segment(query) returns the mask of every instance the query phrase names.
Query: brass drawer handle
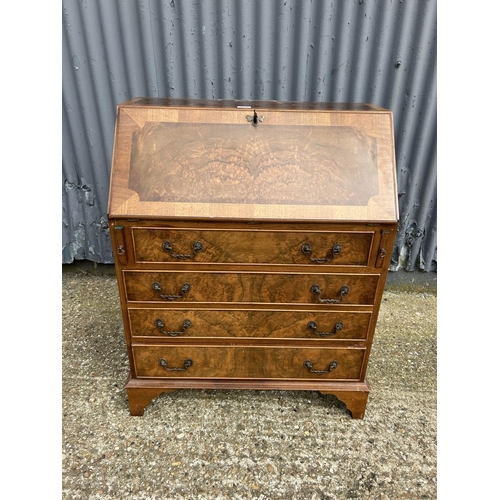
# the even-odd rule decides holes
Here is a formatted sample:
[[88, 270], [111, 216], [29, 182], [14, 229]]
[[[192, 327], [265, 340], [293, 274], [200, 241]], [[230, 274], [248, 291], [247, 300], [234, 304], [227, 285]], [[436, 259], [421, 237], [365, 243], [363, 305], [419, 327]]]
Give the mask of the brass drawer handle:
[[159, 361], [159, 365], [166, 369], [164, 370], [171, 371], [184, 371], [186, 370], [193, 365], [193, 361], [191, 359], [187, 358], [184, 363], [184, 367], [182, 368], [169, 368], [167, 365], [167, 361], [163, 358], [162, 357]]
[[339, 255], [343, 247], [338, 243], [333, 246], [331, 252], [331, 257], [316, 258], [310, 257], [313, 251], [311, 245], [308, 243], [304, 243], [301, 248], [302, 253], [309, 256], [309, 260], [313, 261], [313, 262], [321, 264], [329, 262], [333, 260], [336, 255]]
[[191, 287], [188, 283], [183, 284], [179, 294], [177, 295], [167, 295], [161, 294], [161, 287], [160, 283], [156, 282], [155, 281], [152, 285], [152, 287], [153, 291], [158, 294], [160, 298], [169, 300], [173, 300], [181, 298], [187, 293], [190, 291]]
[[324, 303], [332, 304], [333, 303], [338, 303], [342, 302], [344, 297], [349, 293], [349, 288], [346, 284], [341, 287], [340, 294], [340, 298], [338, 299], [333, 299], [321, 298], [322, 291], [319, 285], [316, 284], [311, 287], [311, 292], [316, 295], [318, 295], [318, 298], [319, 302]]
[[304, 362], [304, 366], [308, 369], [310, 373], [321, 374], [328, 373], [335, 369], [338, 365], [337, 361], [332, 361], [329, 366], [328, 370], [314, 370], [313, 367], [312, 363], [309, 359]]
[[165, 326], [162, 320], [160, 319], [156, 319], [155, 321], [155, 325], [160, 331], [163, 335], [178, 336], [183, 335], [187, 329], [191, 327], [192, 325], [191, 321], [189, 319], [185, 319], [182, 326], [182, 331], [165, 331]]
[[174, 258], [182, 260], [194, 258], [198, 252], [199, 252], [203, 249], [203, 245], [200, 241], [196, 241], [193, 245], [193, 254], [177, 254], [173, 253], [173, 249], [172, 244], [168, 241], [164, 241], [162, 244], [162, 250], [170, 254]]
[[334, 331], [332, 332], [318, 332], [317, 330], [317, 326], [316, 322], [312, 321], [310, 321], [307, 326], [308, 329], [312, 330], [312, 331], [315, 335], [322, 336], [327, 336], [334, 335], [344, 328], [344, 326], [342, 322], [337, 322], [334, 327]]

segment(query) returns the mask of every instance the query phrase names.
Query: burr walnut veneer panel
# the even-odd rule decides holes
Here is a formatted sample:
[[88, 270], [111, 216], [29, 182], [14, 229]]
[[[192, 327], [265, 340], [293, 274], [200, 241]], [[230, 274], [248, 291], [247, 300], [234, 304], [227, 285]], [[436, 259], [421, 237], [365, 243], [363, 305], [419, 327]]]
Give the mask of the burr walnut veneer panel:
[[325, 338], [340, 340], [366, 339], [371, 317], [371, 311], [357, 311], [353, 312], [344, 310], [333, 312], [313, 311], [298, 311], [255, 309], [233, 309], [229, 310], [211, 309], [137, 308], [131, 306], [128, 310], [129, 320], [132, 337], [177, 337], [177, 342], [187, 339], [208, 337], [217, 339], [228, 338], [232, 341], [236, 338], [254, 337], [265, 339], [307, 339], [308, 341], [321, 340]]
[[205, 263], [251, 263], [274, 264], [308, 264], [316, 259], [322, 260], [324, 264], [335, 265], [366, 266], [375, 231], [357, 232], [331, 232], [269, 231], [244, 229], [228, 231], [220, 230], [199, 230], [173, 229], [165, 230], [154, 228], [133, 228], [135, 258], [136, 262], [152, 262], [157, 263], [178, 262], [181, 254], [186, 260], [188, 255], [193, 255], [192, 262]]
[[[227, 378], [300, 379], [326, 379], [359, 380], [365, 348], [335, 349], [329, 347], [317, 348], [264, 347], [246, 346], [199, 346], [195, 349], [191, 346], [176, 346], [138, 345], [133, 347], [137, 377]], [[184, 370], [187, 360], [190, 368]], [[331, 363], [335, 363], [335, 368], [330, 367]], [[158, 363], [162, 358], [165, 363]]]
[[124, 278], [128, 301], [173, 301], [172, 296], [179, 302], [211, 302], [224, 303], [231, 302], [283, 304], [290, 303], [323, 304], [325, 300], [337, 303], [358, 305], [373, 305], [379, 276], [363, 274], [313, 274], [309, 273], [299, 274], [266, 272], [252, 273], [217, 272], [212, 271], [202, 272], [173, 272], [125, 271]]

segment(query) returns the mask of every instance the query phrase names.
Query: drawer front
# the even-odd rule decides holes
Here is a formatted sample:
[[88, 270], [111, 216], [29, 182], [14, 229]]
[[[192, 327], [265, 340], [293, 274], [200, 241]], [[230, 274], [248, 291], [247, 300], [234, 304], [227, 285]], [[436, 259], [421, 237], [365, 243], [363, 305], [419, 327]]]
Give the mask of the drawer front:
[[129, 301], [159, 301], [167, 303], [183, 302], [286, 303], [372, 305], [374, 304], [379, 275], [345, 274], [311, 274], [206, 272], [202, 273], [184, 272], [162, 272], [124, 271], [127, 296]]
[[367, 266], [374, 232], [304, 232], [245, 230], [196, 230], [141, 228], [132, 228], [136, 262], [151, 263], [191, 262], [208, 263], [294, 264], [301, 265], [314, 264], [348, 266]]
[[155, 346], [133, 346], [133, 353], [137, 377], [163, 378], [168, 377], [197, 378], [220, 378], [315, 379], [359, 380], [360, 374], [366, 349], [358, 348], [345, 349], [315, 348], [261, 347], [181, 346], [177, 347]]
[[214, 338], [237, 337], [270, 338], [296, 338], [314, 340], [366, 339], [371, 316], [371, 312], [343, 312], [290, 311], [239, 310], [165, 309], [128, 309], [132, 337], [157, 337], [170, 339], [178, 337], [189, 338]]

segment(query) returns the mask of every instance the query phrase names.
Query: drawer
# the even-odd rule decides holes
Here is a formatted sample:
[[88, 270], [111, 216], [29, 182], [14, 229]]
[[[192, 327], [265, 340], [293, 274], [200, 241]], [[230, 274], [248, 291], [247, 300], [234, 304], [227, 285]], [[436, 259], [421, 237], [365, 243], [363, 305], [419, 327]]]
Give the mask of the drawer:
[[213, 346], [151, 346], [137, 345], [132, 347], [137, 377], [163, 378], [168, 377], [197, 378], [236, 378], [240, 379], [251, 378], [278, 379], [318, 379], [359, 380], [365, 353], [365, 348], [335, 349], [321, 348], [257, 347]]
[[303, 311], [236, 310], [172, 309], [138, 309], [132, 308], [128, 311], [132, 337], [157, 337], [170, 339], [178, 337], [189, 338], [219, 338], [234, 337], [315, 339], [313, 340], [330, 339], [366, 339], [371, 316], [370, 312], [355, 312], [341, 311], [337, 312]]
[[208, 272], [199, 273], [186, 271], [173, 272], [124, 271], [126, 293], [129, 301], [158, 301], [167, 303], [180, 302], [290, 303], [322, 304], [327, 305], [341, 304], [362, 305], [373, 305], [375, 298], [379, 275], [361, 274], [262, 273]]
[[361, 232], [315, 232], [251, 230], [205, 230], [142, 228], [132, 228], [136, 263], [161, 263], [184, 262], [212, 263], [289, 264], [303, 265], [312, 264], [347, 266], [367, 266], [374, 233], [373, 231]]

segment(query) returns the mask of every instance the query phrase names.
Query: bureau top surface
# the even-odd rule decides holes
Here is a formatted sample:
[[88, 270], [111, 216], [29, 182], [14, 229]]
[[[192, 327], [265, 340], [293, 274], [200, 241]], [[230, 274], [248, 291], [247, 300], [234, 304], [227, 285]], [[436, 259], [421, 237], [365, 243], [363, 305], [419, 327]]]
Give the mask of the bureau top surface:
[[328, 221], [360, 221], [397, 222], [398, 216], [392, 112], [369, 104], [314, 103], [247, 101], [189, 100], [139, 98], [119, 105], [117, 111], [108, 213], [110, 217], [141, 217], [145, 218], [194, 219]]

